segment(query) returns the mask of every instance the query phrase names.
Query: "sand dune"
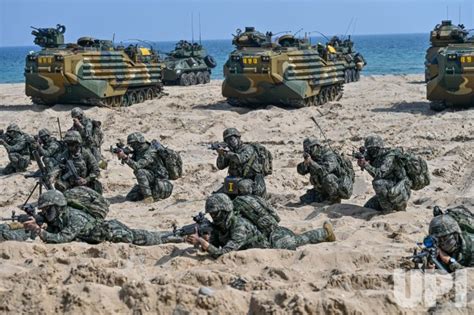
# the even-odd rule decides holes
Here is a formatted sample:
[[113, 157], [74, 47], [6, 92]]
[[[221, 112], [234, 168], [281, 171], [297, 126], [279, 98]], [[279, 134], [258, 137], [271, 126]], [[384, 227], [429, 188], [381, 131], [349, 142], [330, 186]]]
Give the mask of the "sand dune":
[[[213, 81], [210, 85], [191, 87], [167, 87], [168, 96], [124, 109], [87, 108], [86, 115], [102, 120], [106, 136], [104, 151], [110, 165], [102, 175], [106, 197], [112, 201], [110, 216], [136, 228], [167, 229], [174, 223], [180, 225], [190, 223], [192, 215], [203, 209], [205, 197], [218, 187], [226, 173], [215, 168], [216, 153], [206, 148], [208, 143], [221, 140], [223, 129], [233, 126], [241, 130], [244, 141], [261, 141], [274, 155], [274, 174], [266, 178], [271, 200], [282, 218], [282, 224], [299, 233], [319, 226], [327, 219], [334, 223], [338, 242], [304, 246], [295, 251], [256, 249], [232, 253], [213, 261], [186, 244], [141, 247], [125, 244], [101, 244], [96, 246], [80, 243], [47, 245], [38, 240], [26, 243], [6, 242], [0, 244], [0, 313], [43, 313], [62, 312], [74, 314], [146, 313], [320, 313], [351, 314], [414, 313], [428, 311], [426, 304], [406, 309], [395, 302], [393, 271], [406, 265], [403, 257], [410, 255], [417, 241], [426, 235], [434, 204], [444, 207], [463, 203], [474, 210], [474, 110], [433, 112], [425, 98], [425, 87], [421, 75], [364, 77], [360, 82], [346, 85], [343, 99], [322, 106], [293, 110], [270, 106], [256, 110], [230, 107], [220, 95], [220, 81]], [[388, 145], [407, 147], [427, 159], [432, 176], [432, 184], [424, 190], [413, 192], [407, 211], [383, 215], [361, 207], [372, 195], [370, 176], [358, 170], [354, 160], [357, 178], [353, 197], [339, 205], [298, 206], [298, 198], [309, 186], [309, 179], [296, 174], [296, 164], [302, 160], [302, 140], [308, 136], [322, 137], [309, 116], [315, 116], [331, 142], [331, 146], [347, 154], [362, 144], [364, 136], [375, 133], [381, 135]], [[105, 149], [132, 131], [142, 131], [149, 140], [155, 138], [181, 152], [185, 165], [185, 176], [174, 183], [175, 189], [171, 198], [151, 205], [125, 202], [124, 197], [134, 183], [133, 173]], [[69, 112], [74, 106], [35, 107], [24, 94], [24, 86], [20, 84], [0, 85], [0, 129], [15, 121], [26, 131], [32, 133], [46, 126], [57, 134], [56, 119], [58, 116], [65, 131], [71, 124]], [[27, 197], [35, 182], [20, 175], [0, 177], [0, 216], [6, 216]], [[468, 309], [452, 308], [445, 297], [429, 310], [438, 313], [473, 313], [473, 272], [468, 275]], [[0, 166], [7, 163], [6, 151], [0, 150]], [[198, 293], [203, 286], [211, 289], [210, 295]]]

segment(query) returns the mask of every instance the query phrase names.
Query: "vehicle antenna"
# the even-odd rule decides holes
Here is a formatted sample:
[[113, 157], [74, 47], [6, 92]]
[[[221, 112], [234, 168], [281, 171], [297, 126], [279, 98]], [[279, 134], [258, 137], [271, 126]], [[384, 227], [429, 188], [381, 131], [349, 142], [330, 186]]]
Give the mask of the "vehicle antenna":
[[200, 11], [198, 16], [199, 24], [199, 44], [202, 45], [201, 40], [201, 26]]
[[191, 23], [192, 39], [192, 43], [194, 43], [194, 30], [193, 15], [193, 11], [191, 14]]
[[350, 27], [351, 27], [354, 20], [354, 17], [352, 17], [348, 26], [346, 30], [346, 31], [342, 37], [342, 39], [343, 41], [349, 31]]

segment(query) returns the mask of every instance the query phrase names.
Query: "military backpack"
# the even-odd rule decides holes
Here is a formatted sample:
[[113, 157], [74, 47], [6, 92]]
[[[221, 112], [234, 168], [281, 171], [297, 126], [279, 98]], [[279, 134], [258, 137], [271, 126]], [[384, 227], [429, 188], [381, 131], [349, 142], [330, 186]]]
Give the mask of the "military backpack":
[[260, 197], [252, 195], [242, 195], [244, 196], [239, 196], [233, 200], [234, 208], [236, 212], [244, 217], [257, 226], [259, 230], [269, 236], [273, 230], [277, 227], [280, 220], [279, 216], [272, 207], [267, 204], [267, 202]]
[[97, 219], [105, 219], [109, 211], [109, 203], [103, 196], [92, 189], [84, 186], [79, 186], [68, 190], [63, 193], [67, 201], [68, 206], [81, 210], [89, 214], [93, 217]]
[[455, 206], [457, 207], [447, 209], [445, 213], [445, 214], [450, 216], [457, 222], [461, 229], [461, 230], [469, 233], [474, 234], [474, 214], [465, 207], [463, 206]]
[[415, 190], [419, 190], [429, 185], [430, 183], [430, 179], [427, 162], [421, 157], [409, 152], [405, 152], [401, 149], [396, 149], [395, 153], [398, 159], [405, 170], [407, 175], [411, 182], [411, 189]]
[[255, 153], [250, 159], [244, 169], [244, 177], [251, 167], [256, 173], [260, 173], [264, 175], [264, 176], [271, 175], [273, 171], [273, 157], [270, 151], [266, 147], [261, 144], [257, 143], [248, 143], [255, 149]]
[[93, 133], [92, 136], [93, 141], [96, 146], [99, 147], [103, 144], [104, 139], [104, 135], [102, 130], [101, 127], [101, 122], [96, 120], [92, 120], [93, 129], [92, 132]]
[[151, 144], [157, 151], [159, 156], [162, 160], [168, 172], [169, 179], [174, 180], [178, 179], [178, 178], [182, 177], [183, 173], [183, 164], [182, 159], [179, 153], [173, 150], [162, 145], [156, 140], [152, 140]]

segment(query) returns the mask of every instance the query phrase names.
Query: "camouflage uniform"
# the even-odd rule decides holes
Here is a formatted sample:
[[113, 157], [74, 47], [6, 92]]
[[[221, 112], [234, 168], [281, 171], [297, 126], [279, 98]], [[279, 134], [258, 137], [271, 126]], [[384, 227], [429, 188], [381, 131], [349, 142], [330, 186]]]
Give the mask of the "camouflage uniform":
[[248, 219], [264, 234], [269, 241], [271, 248], [286, 249], [293, 250], [300, 246], [307, 244], [315, 244], [327, 241], [334, 241], [335, 237], [333, 231], [332, 226], [329, 222], [325, 222], [323, 228], [312, 230], [299, 235], [286, 228], [279, 225], [280, 219], [277, 213], [271, 205], [263, 198], [251, 194], [251, 187], [242, 182], [238, 186], [239, 193], [242, 194], [233, 200], [233, 206], [234, 212]]
[[[85, 186], [93, 189], [102, 195], [102, 186], [98, 179], [100, 175], [100, 170], [96, 160], [88, 150], [80, 146], [82, 142], [79, 133], [75, 131], [68, 131], [64, 138], [64, 142], [69, 146], [66, 150], [58, 156], [55, 167], [55, 172], [57, 172], [58, 178], [55, 185], [56, 189], [63, 191], [78, 186], [78, 184], [75, 179], [67, 168], [66, 161], [72, 161], [72, 162], [76, 169], [79, 177], [83, 178], [86, 182]], [[79, 145], [78, 151], [73, 153], [69, 147], [71, 145]]]
[[83, 146], [89, 150], [98, 163], [102, 160], [101, 151], [101, 142], [94, 133], [94, 125], [92, 120], [85, 116], [83, 110], [79, 108], [73, 108], [71, 111], [71, 117], [78, 119], [82, 127], [74, 125], [69, 129], [79, 132], [83, 141]]
[[364, 207], [370, 208], [381, 211], [405, 211], [408, 200], [411, 194], [410, 186], [411, 184], [404, 167], [398, 162], [397, 155], [400, 151], [383, 148], [383, 140], [378, 136], [370, 136], [365, 139], [365, 146], [367, 150], [366, 156], [369, 162], [364, 168], [373, 178], [372, 185], [376, 195], [367, 201]]
[[10, 224], [0, 224], [0, 242], [5, 241], [26, 241], [29, 237], [31, 235], [22, 228], [11, 228]]
[[[104, 221], [106, 220], [96, 219], [84, 211], [68, 207], [65, 197], [58, 191], [50, 190], [41, 195], [38, 202], [38, 206], [46, 216], [47, 228], [39, 233], [39, 237], [46, 243], [63, 243], [75, 241], [81, 241], [93, 244], [99, 243], [105, 241], [113, 242], [130, 243], [137, 245], [157, 245], [170, 241], [161, 237], [162, 233], [137, 229], [131, 229], [122, 223], [116, 220]], [[50, 207], [57, 207], [57, 211], [55, 216], [48, 220], [48, 213]], [[177, 240], [173, 239], [173, 242]]]
[[[214, 227], [210, 237], [209, 246], [207, 251], [215, 258], [231, 251], [253, 248], [264, 248], [295, 249], [299, 246], [310, 243], [314, 244], [326, 241], [334, 241], [335, 237], [329, 222], [325, 223], [324, 228], [314, 230], [297, 235], [288, 229], [274, 224], [268, 225], [269, 229], [265, 231], [259, 230], [256, 225], [239, 214], [239, 209], [235, 207], [241, 198], [256, 198], [255, 205], [260, 204], [257, 200], [264, 200], [257, 196], [249, 195], [236, 197], [233, 202], [226, 194], [218, 193], [208, 198], [206, 202], [206, 212], [212, 216]], [[269, 221], [273, 223], [272, 218], [268, 217]], [[264, 213], [265, 211], [257, 211], [256, 212]]]
[[215, 227], [210, 236], [209, 246], [207, 250], [210, 255], [215, 258], [232, 251], [241, 250], [252, 248], [265, 248], [270, 246], [266, 236], [258, 230], [256, 226], [246, 219], [238, 215], [233, 212], [233, 204], [229, 197], [225, 194], [217, 193], [208, 198], [206, 202], [206, 213], [210, 213]]
[[[223, 135], [224, 141], [229, 141], [228, 139], [234, 137], [238, 139], [238, 145], [234, 147], [229, 146], [230, 151], [218, 155], [216, 163], [218, 169], [222, 170], [228, 167], [228, 176], [245, 179], [249, 179], [253, 181], [253, 188], [254, 194], [264, 197], [266, 196], [266, 186], [263, 174], [255, 170], [255, 167], [251, 164], [257, 153], [254, 147], [250, 144], [245, 144], [240, 141], [241, 134], [236, 128], [229, 128], [224, 131]], [[220, 188], [217, 192], [224, 192], [224, 188]]]
[[166, 168], [156, 149], [147, 142], [145, 141], [144, 136], [140, 133], [136, 132], [129, 135], [127, 139], [127, 144], [133, 148], [133, 156], [123, 161], [133, 169], [138, 184], [133, 187], [131, 191], [127, 194], [126, 199], [130, 201], [135, 201], [144, 200], [147, 202], [151, 202], [155, 200], [163, 199], [167, 198], [171, 195], [173, 187], [172, 183], [168, 180], [169, 176]]
[[305, 203], [330, 201], [332, 203], [339, 203], [341, 198], [348, 199], [352, 195], [353, 180], [341, 165], [342, 157], [337, 155], [332, 149], [322, 146], [318, 140], [310, 138], [306, 138], [303, 143], [304, 151], [310, 158], [309, 163], [302, 162], [297, 165], [297, 172], [302, 175], [310, 174], [310, 181], [314, 189], [308, 190], [306, 194], [300, 197], [300, 200]]
[[[439, 248], [441, 249], [452, 258], [449, 264], [444, 266], [450, 271], [453, 272], [464, 267], [474, 267], [474, 234], [470, 233], [467, 231], [462, 231], [458, 223], [449, 214], [442, 214], [444, 215], [439, 215], [433, 218], [429, 226], [429, 234], [437, 240]], [[474, 229], [473, 225], [470, 229]]]
[[2, 173], [5, 175], [12, 174], [12, 173], [25, 171], [30, 163], [30, 144], [28, 139], [26, 135], [21, 132], [17, 124], [12, 124], [8, 126], [6, 132], [6, 136], [0, 140], [0, 144], [4, 146], [8, 153], [10, 163], [5, 167]]
[[36, 150], [38, 151], [39, 155], [43, 157], [43, 162], [47, 168], [48, 171], [51, 171], [54, 167], [55, 162], [58, 158], [62, 151], [62, 146], [60, 142], [54, 137], [52, 137], [48, 129], [41, 129], [38, 134], [38, 138], [41, 140], [41, 145], [36, 145]]

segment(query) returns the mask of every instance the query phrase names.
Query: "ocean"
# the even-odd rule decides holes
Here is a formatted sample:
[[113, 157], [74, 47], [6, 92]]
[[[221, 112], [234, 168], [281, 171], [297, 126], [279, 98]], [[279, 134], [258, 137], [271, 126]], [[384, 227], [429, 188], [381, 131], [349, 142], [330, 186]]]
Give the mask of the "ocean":
[[[424, 73], [424, 58], [425, 52], [429, 45], [429, 34], [391, 34], [389, 35], [361, 35], [352, 37], [356, 51], [360, 52], [367, 61], [367, 65], [363, 70], [362, 75], [404, 74], [420, 74]], [[28, 52], [40, 50], [39, 46], [23, 46], [21, 47], [0, 47], [0, 83], [19, 83], [24, 82], [24, 78], [23, 74], [25, 57]], [[223, 79], [223, 66], [229, 54], [233, 49], [231, 40], [203, 40], [202, 44], [207, 49], [208, 53], [214, 57], [218, 65], [212, 72], [212, 79]], [[156, 42], [154, 45], [159, 51], [166, 52], [174, 48], [175, 42]], [[324, 38], [312, 38], [312, 43], [323, 42], [327, 42]]]

